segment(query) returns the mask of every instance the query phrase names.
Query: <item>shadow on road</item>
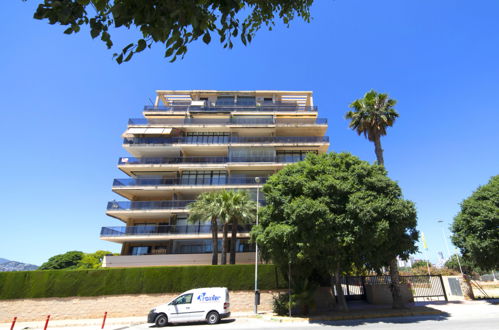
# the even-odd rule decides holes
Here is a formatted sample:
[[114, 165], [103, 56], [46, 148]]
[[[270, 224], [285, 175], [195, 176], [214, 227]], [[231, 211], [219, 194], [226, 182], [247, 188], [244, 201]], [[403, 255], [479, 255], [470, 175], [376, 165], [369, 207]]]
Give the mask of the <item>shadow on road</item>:
[[387, 317], [379, 318], [361, 319], [353, 320], [323, 321], [319, 320], [315, 321], [310, 321], [311, 324], [329, 325], [342, 326], [356, 326], [368, 324], [384, 323], [401, 324], [407, 324], [414, 323], [431, 320], [434, 321], [445, 321], [451, 315], [447, 313], [442, 313], [437, 315], [429, 315], [409, 316]]
[[[205, 325], [208, 323], [204, 322], [187, 322], [189, 323], [184, 323], [168, 324], [167, 327], [176, 326], [183, 326], [187, 325], [196, 326]], [[227, 324], [235, 322], [235, 319], [230, 318], [228, 319], [223, 319], [217, 324]], [[162, 327], [157, 327], [156, 325], [152, 325], [148, 327], [151, 328], [155, 328], [162, 329]]]

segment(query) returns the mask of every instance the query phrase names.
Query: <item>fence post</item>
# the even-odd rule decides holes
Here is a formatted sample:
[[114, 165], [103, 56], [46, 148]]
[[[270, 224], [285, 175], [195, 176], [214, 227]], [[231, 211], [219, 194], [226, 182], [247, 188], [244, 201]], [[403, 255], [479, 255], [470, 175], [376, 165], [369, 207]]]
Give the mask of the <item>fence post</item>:
[[350, 297], [349, 284], [349, 277], [347, 274], [345, 277], [346, 281], [347, 295], [349, 297]]
[[440, 279], [441, 287], [442, 285], [442, 290], [444, 295], [445, 301], [448, 301], [448, 299], [445, 288], [443, 281], [442, 275], [440, 275], [442, 274], [438, 275]]
[[47, 329], [50, 318], [50, 315], [48, 315], [45, 323], [44, 330], [46, 330]]
[[12, 320], [12, 324], [10, 330], [13, 330], [17, 319], [17, 317], [14, 317], [13, 322]]
[[101, 328], [102, 329], [104, 329], [105, 324], [107, 316], [107, 310], [104, 314], [103, 321]]

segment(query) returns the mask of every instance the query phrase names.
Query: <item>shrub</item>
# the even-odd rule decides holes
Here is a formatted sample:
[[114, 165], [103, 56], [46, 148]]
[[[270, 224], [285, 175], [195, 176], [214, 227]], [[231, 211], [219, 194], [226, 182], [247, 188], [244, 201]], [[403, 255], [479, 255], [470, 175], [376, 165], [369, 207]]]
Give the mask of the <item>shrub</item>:
[[[9, 272], [0, 272], [0, 299], [60, 297], [113, 295], [118, 294], [167, 293], [181, 292], [198, 287], [226, 287], [230, 290], [251, 290], [254, 286], [254, 265], [221, 265], [219, 266], [185, 266], [134, 268], [83, 270], [60, 270]], [[274, 265], [259, 265], [259, 288], [263, 290], [277, 289], [286, 284]]]

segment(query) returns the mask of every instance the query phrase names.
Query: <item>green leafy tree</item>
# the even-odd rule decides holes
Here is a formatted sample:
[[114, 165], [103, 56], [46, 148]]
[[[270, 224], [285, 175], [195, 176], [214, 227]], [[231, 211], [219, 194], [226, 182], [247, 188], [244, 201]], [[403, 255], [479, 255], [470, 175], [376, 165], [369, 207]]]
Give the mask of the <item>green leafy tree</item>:
[[474, 273], [482, 274], [485, 273], [482, 269], [473, 264], [468, 258], [464, 257], [461, 255], [453, 254], [445, 263], [445, 267], [452, 270], [459, 272], [461, 272], [461, 268], [463, 272], [464, 273], [470, 275]]
[[78, 263], [77, 268], [80, 269], [97, 269], [102, 267], [102, 263], [105, 255], [112, 255], [112, 252], [103, 250], [99, 250], [93, 253], [84, 253], [84, 254], [82, 258]]
[[461, 210], [455, 218], [451, 229], [453, 233], [452, 238], [452, 242], [460, 249], [462, 256], [474, 265], [486, 271], [499, 268], [499, 174], [490, 179], [487, 184], [480, 187], [468, 198], [461, 203]]
[[38, 269], [41, 270], [68, 269], [74, 269], [78, 268], [80, 261], [84, 258], [84, 253], [80, 251], [68, 251], [68, 252], [54, 256], [48, 259], [48, 261], [42, 264]]
[[232, 48], [234, 39], [239, 38], [244, 45], [250, 42], [260, 28], [267, 27], [271, 30], [276, 21], [280, 20], [287, 25], [297, 16], [308, 22], [310, 18], [309, 9], [314, 0], [271, 0], [263, 1], [241, 0], [211, 0], [207, 1], [149, 0], [145, 1], [129, 0], [42, 0], [33, 17], [37, 19], [46, 19], [51, 24], [59, 24], [68, 27], [63, 33], [70, 34], [80, 32], [82, 26], [89, 26], [91, 38], [100, 38], [108, 48], [112, 48], [111, 30], [115, 28], [128, 29], [135, 28], [140, 31], [142, 37], [123, 48], [119, 54], [114, 54], [118, 63], [129, 61], [133, 55], [151, 47], [155, 43], [165, 44], [165, 57], [175, 61], [177, 57], [186, 55], [188, 44], [201, 38], [207, 45], [211, 42], [213, 35], [217, 36], [224, 48]]
[[210, 220], [212, 237], [212, 265], [218, 265], [218, 253], [219, 249], [218, 244], [218, 219], [224, 215], [223, 201], [219, 192], [205, 192], [198, 196], [195, 202], [189, 204], [188, 208], [190, 211], [188, 221], [190, 223], [196, 223], [202, 221]]
[[312, 278], [313, 273], [325, 274], [334, 279], [340, 309], [348, 310], [340, 281], [341, 274], [360, 269], [377, 269], [388, 264], [397, 255], [406, 258], [417, 250], [415, 243], [419, 237], [416, 228], [416, 212], [413, 203], [403, 199], [399, 186], [387, 177], [384, 167], [370, 164], [346, 153], [337, 154], [333, 153], [320, 155], [309, 154], [304, 161], [287, 166], [269, 179], [263, 188], [267, 205], [261, 209], [261, 223], [252, 230], [252, 236], [262, 249], [262, 257], [269, 259], [286, 271], [290, 262], [293, 268], [293, 279], [298, 278], [300, 282]]
[[428, 267], [428, 263], [430, 267], [434, 266], [426, 260], [418, 260], [413, 263], [411, 268]]
[[[375, 146], [375, 152], [378, 164], [384, 166], [383, 150], [381, 144], [381, 136], [385, 136], [387, 128], [392, 126], [399, 115], [392, 107], [396, 104], [396, 100], [390, 99], [388, 95], [371, 90], [365, 94], [363, 98], [355, 100], [350, 106], [354, 110], [347, 112], [345, 117], [350, 120], [349, 127], [356, 131], [359, 135], [363, 134], [368, 140], [373, 142]], [[393, 308], [405, 308], [402, 298], [400, 286], [401, 285], [399, 275], [397, 260], [394, 258], [390, 263], [390, 275], [392, 283], [392, 288]]]

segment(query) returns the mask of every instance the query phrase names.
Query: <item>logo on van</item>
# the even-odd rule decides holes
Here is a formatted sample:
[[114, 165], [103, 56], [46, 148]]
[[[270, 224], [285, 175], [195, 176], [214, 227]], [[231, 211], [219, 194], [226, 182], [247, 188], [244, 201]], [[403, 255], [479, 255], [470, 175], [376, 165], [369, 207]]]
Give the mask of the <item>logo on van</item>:
[[207, 296], [205, 292], [202, 292], [197, 298], [198, 301], [203, 302], [212, 302], [217, 301], [222, 297], [214, 295], [212, 296]]

